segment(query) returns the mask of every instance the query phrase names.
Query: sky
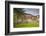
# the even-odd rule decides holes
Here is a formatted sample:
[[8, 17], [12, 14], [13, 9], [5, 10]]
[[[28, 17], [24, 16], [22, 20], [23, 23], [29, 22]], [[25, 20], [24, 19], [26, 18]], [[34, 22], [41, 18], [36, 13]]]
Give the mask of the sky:
[[39, 9], [33, 8], [24, 8], [23, 11], [24, 9], [25, 13], [31, 14], [35, 16], [39, 15]]

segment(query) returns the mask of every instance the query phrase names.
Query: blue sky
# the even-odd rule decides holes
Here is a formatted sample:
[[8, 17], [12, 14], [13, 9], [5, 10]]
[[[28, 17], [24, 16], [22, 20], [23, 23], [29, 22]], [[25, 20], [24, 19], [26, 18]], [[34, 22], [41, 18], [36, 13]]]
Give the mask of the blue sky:
[[25, 13], [31, 14], [35, 16], [38, 15], [39, 15], [39, 9], [33, 8], [24, 8], [23, 11], [24, 9]]

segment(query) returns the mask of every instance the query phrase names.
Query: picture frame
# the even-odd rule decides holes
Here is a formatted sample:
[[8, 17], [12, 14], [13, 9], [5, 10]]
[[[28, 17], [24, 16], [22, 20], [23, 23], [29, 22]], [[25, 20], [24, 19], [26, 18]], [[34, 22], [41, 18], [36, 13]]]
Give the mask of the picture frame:
[[[44, 33], [45, 32], [45, 27], [44, 26], [45, 26], [45, 23], [44, 23], [45, 21], [44, 20], [45, 20], [45, 6], [44, 6], [45, 4], [44, 3], [37, 3], [37, 2], [18, 2], [18, 1], [5, 1], [5, 35], [17, 35], [17, 34], [34, 34], [34, 33]], [[13, 24], [13, 18], [11, 19], [11, 17], [13, 17], [13, 14], [12, 11], [14, 10], [12, 8], [14, 8], [15, 9], [17, 7], [17, 8], [25, 8], [26, 7], [26, 8], [36, 8], [36, 7], [39, 8], [41, 10], [41, 13], [39, 11], [40, 15], [42, 15], [42, 18], [40, 20], [42, 20], [40, 21], [41, 22], [41, 24], [42, 25], [41, 28], [39, 30], [37, 30], [39, 28], [35, 29], [34, 27], [33, 30], [35, 29], [35, 31], [32, 31], [31, 28], [28, 30], [28, 28], [27, 29], [25, 28], [25, 30], [24, 29], [21, 28], [21, 29], [17, 29], [16, 27], [15, 30], [11, 29], [13, 26], [11, 27], [11, 24]], [[35, 9], [34, 10], [32, 9], [31, 11], [33, 10], [34, 11], [36, 12], [36, 10]], [[22, 31], [23, 29], [24, 31]], [[15, 32], [16, 30], [17, 32]], [[10, 5], [12, 5], [10, 6]], [[23, 7], [23, 6], [25, 6]], [[41, 8], [40, 8], [41, 7]], [[30, 9], [29, 9], [30, 10]], [[38, 11], [38, 10], [37, 10]], [[37, 14], [37, 13], [36, 14]], [[40, 16], [41, 17], [41, 16]], [[28, 17], [29, 18], [29, 17]], [[42, 22], [41, 21], [42, 21]], [[18, 30], [18, 31], [17, 30]], [[31, 31], [30, 31], [31, 30]]]

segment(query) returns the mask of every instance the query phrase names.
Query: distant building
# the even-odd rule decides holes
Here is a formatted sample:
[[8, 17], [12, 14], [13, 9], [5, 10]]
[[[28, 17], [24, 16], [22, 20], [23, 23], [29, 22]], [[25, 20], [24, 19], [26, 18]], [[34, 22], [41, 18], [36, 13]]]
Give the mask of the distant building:
[[39, 15], [35, 16], [31, 15], [33, 14], [28, 14], [24, 13], [26, 14], [22, 15], [22, 17], [19, 17], [22, 19], [19, 19], [15, 22], [19, 23], [30, 22], [35, 21], [39, 21]]

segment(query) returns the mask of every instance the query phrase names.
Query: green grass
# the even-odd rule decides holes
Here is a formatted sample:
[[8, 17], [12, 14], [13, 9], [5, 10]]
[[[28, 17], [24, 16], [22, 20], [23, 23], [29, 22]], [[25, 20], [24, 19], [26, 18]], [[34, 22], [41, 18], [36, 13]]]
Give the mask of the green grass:
[[37, 22], [29, 22], [31, 23], [27, 23], [15, 24], [14, 27], [17, 28], [22, 28], [25, 27], [23, 28], [28, 27], [26, 28], [30, 27], [28, 28], [33, 27], [39, 27], [39, 23]]

